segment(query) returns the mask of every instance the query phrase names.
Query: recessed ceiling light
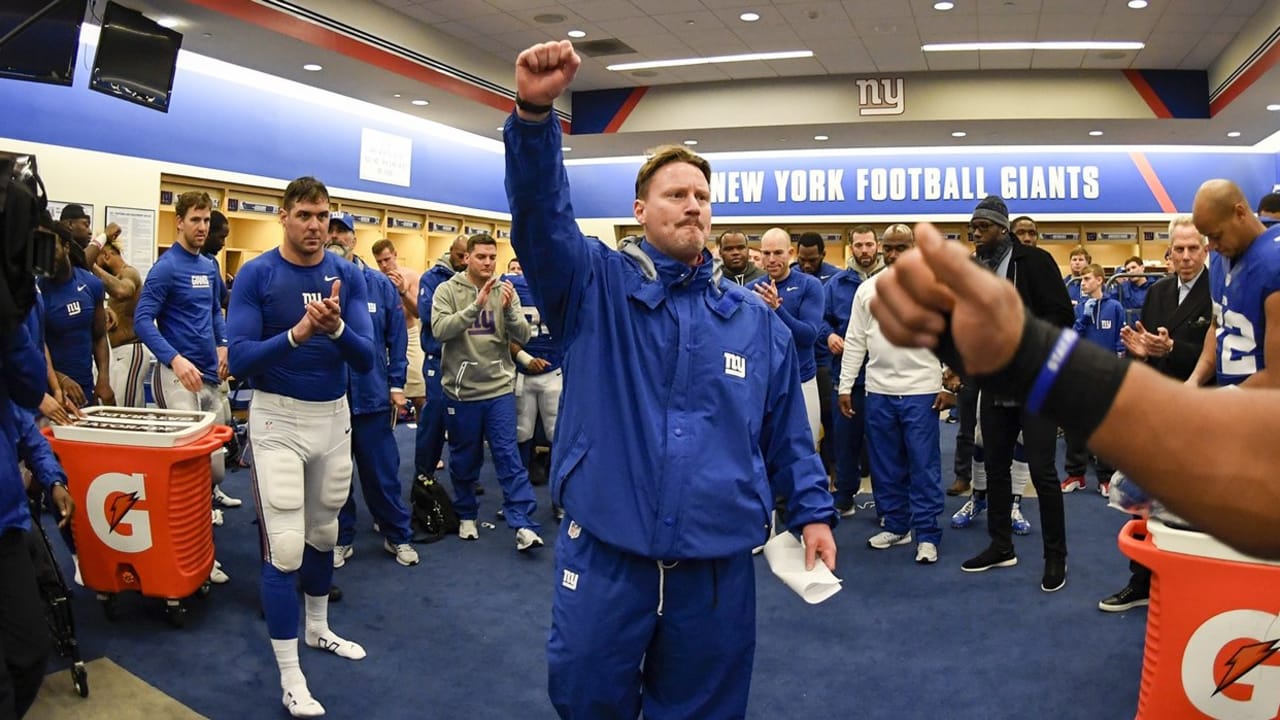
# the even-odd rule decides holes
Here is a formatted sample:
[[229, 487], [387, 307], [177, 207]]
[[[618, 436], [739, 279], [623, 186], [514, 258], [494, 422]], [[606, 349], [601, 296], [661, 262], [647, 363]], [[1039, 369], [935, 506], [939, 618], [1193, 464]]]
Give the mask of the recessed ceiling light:
[[568, 152], [573, 150], [573, 148], [569, 146], [562, 146], [562, 152]]
[[400, 98], [403, 96], [399, 93], [396, 93], [392, 96], [395, 98]]
[[411, 104], [418, 106], [425, 106], [429, 105], [429, 101], [421, 99], [416, 99], [411, 101]]
[[825, 141], [829, 140], [829, 136], [825, 135], [815, 135], [814, 138], [815, 141]]
[[1280, 111], [1280, 104], [1270, 104], [1266, 106], [1266, 110], [1271, 111]]
[[1089, 135], [1095, 137], [1101, 136], [1105, 133], [1104, 132], [1100, 130], [1093, 130], [1088, 132]]
[[311, 72], [316, 72], [320, 71], [324, 68], [318, 64], [310, 63], [303, 65], [303, 70]]
[[212, 38], [213, 34], [210, 32], [205, 32], [201, 35], [205, 38]]
[[946, 11], [950, 10], [954, 8], [954, 3], [947, 0], [943, 0], [934, 3], [933, 8], [940, 11]]
[[586, 37], [587, 33], [585, 31], [574, 29], [576, 30], [570, 30], [567, 32], [567, 36], [573, 38], [581, 38]]
[[688, 139], [683, 141], [683, 144], [687, 146], [696, 146], [699, 142], [695, 139]]
[[614, 71], [638, 70], [645, 69], [667, 67], [676, 67], [761, 60], [780, 60], [812, 57], [814, 53], [808, 50], [802, 51], [792, 51], [757, 53], [708, 57], [701, 57], [616, 64], [607, 66], [607, 70]]
[[1239, 131], [1231, 131], [1227, 133], [1227, 137], [1232, 138], [1240, 137], [1242, 133]]
[[921, 45], [921, 50], [927, 52], [982, 51], [1017, 50], [1142, 50], [1145, 46], [1144, 42], [1116, 41], [1017, 41], [1015, 42], [973, 42], [951, 43], [933, 43]]
[[753, 12], [744, 12], [740, 14], [739, 19], [744, 22], [757, 22], [760, 18], [760, 14]]
[[1129, 0], [1127, 6], [1132, 9], [1145, 9], [1148, 5], [1148, 0]]
[[166, 28], [174, 28], [180, 25], [181, 21], [176, 18], [167, 17], [156, 20], [157, 24]]
[[967, 137], [967, 133], [964, 131], [953, 131], [951, 134], [952, 137], [959, 138]]

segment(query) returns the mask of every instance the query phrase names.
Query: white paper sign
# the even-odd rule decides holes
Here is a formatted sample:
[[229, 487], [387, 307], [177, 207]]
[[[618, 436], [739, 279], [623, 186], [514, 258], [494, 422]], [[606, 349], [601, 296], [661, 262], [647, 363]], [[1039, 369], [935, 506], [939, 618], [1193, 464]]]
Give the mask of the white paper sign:
[[361, 136], [361, 146], [359, 175], [360, 179], [406, 187], [411, 185], [411, 167], [412, 139], [367, 128], [363, 128]]
[[96, 233], [102, 230], [94, 225], [93, 219], [95, 209], [93, 204], [65, 201], [48, 200], [47, 204], [47, 208], [53, 220], [58, 221], [64, 207], [70, 204], [77, 204], [81, 205], [85, 212], [90, 218], [90, 222]]
[[117, 223], [121, 228], [121, 233], [117, 242], [121, 247], [123, 257], [127, 263], [137, 269], [140, 275], [144, 277], [153, 263], [157, 240], [156, 231], [156, 210], [106, 206], [106, 224]]

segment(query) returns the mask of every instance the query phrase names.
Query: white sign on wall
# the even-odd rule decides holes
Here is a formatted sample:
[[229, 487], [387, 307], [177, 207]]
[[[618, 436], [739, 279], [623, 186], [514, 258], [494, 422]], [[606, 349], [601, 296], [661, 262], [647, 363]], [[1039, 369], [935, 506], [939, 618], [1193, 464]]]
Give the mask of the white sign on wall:
[[411, 186], [411, 169], [412, 139], [367, 128], [363, 128], [361, 135], [361, 145], [359, 175], [360, 179], [406, 187]]
[[859, 79], [855, 81], [859, 97], [859, 116], [903, 115], [905, 108], [905, 77], [894, 78], [881, 78]]
[[124, 259], [130, 265], [137, 269], [141, 276], [145, 277], [152, 264], [157, 241], [156, 210], [106, 206], [106, 224], [115, 223], [121, 227], [119, 241]]

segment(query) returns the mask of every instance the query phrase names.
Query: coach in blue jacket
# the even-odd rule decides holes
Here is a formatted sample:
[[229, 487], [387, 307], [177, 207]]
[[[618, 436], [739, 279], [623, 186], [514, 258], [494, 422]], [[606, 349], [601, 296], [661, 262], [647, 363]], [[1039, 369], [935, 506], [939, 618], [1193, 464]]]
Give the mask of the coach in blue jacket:
[[728, 718], [745, 716], [755, 643], [754, 568], [749, 550], [765, 540], [774, 493], [787, 499], [790, 530], [803, 533], [810, 565], [819, 558], [833, 569], [837, 550], [830, 530], [836, 519], [826, 477], [807, 426], [794, 342], [779, 317], [750, 293], [718, 277], [705, 244], [710, 228], [709, 164], [681, 146], [658, 149], [638, 171], [634, 214], [646, 237], [627, 242], [619, 253], [582, 236], [573, 217], [561, 151], [561, 131], [550, 105], [569, 85], [581, 61], [569, 42], [549, 42], [530, 47], [515, 62], [519, 109], [506, 123], [506, 187], [513, 217], [512, 242], [548, 327], [565, 342], [564, 385], [552, 472], [552, 495], [567, 512], [556, 543], [555, 595], [548, 647], [549, 695], [562, 718], [683, 718]]

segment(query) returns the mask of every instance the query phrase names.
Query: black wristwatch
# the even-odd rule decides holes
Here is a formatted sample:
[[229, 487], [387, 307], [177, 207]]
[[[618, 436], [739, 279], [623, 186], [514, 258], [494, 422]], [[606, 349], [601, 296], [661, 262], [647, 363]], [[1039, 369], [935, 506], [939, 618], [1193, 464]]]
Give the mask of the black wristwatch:
[[522, 98], [517, 94], [515, 100], [517, 108], [531, 114], [542, 114], [549, 113], [554, 109], [552, 104], [541, 105], [532, 103]]

